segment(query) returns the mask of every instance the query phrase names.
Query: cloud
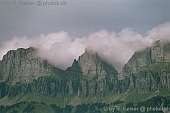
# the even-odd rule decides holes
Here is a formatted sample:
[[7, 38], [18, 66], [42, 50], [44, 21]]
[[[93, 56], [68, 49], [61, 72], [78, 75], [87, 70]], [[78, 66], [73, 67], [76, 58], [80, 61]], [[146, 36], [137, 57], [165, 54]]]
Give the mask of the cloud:
[[10, 50], [16, 50], [18, 48], [26, 48], [30, 46], [31, 46], [31, 45], [33, 41], [25, 36], [23, 37], [18, 37], [14, 36], [11, 40], [7, 40], [1, 43], [2, 46], [0, 48], [0, 59], [4, 58], [3, 57], [3, 55], [4, 55]]
[[150, 39], [151, 40], [153, 41], [151, 42], [157, 41], [155, 40], [165, 39], [169, 41], [170, 41], [170, 22], [167, 22], [163, 24], [158, 25], [160, 26], [155, 27], [147, 32], [148, 36], [146, 38]]
[[101, 30], [90, 34], [86, 37], [77, 38], [69, 36], [68, 32], [63, 31], [55, 33], [43, 34], [40, 35], [36, 37], [29, 38], [25, 36], [23, 37], [19, 37], [15, 36], [10, 40], [3, 42], [1, 47], [0, 48], [0, 59], [2, 59], [3, 55], [7, 53], [7, 51], [11, 50], [15, 50], [22, 47], [23, 48], [34, 47], [38, 49], [39, 51], [39, 56], [42, 58], [47, 60], [52, 64], [57, 67], [61, 69], [65, 69], [71, 65], [74, 59], [77, 59], [80, 55], [84, 53], [86, 48], [94, 51], [98, 53], [102, 59], [103, 58], [106, 62], [108, 62], [114, 66], [118, 71], [120, 71], [124, 64], [128, 61], [135, 51], [138, 51], [146, 47], [146, 46], [150, 46], [153, 42], [159, 39], [169, 39], [170, 33], [170, 23], [168, 22], [167, 22], [156, 27], [147, 32], [147, 36], [143, 36], [133, 31], [132, 29], [128, 28], [123, 29], [122, 31], [117, 33], [113, 31], [111, 32], [106, 31], [108, 30]]
[[72, 64], [74, 59], [75, 59], [83, 53], [85, 49], [85, 47], [82, 43], [81, 45], [81, 40], [77, 39], [74, 39], [68, 36], [67, 32], [62, 31], [62, 32], [57, 33], [53, 33], [46, 35], [42, 35], [36, 39], [34, 46], [35, 47], [39, 49], [39, 56], [43, 58], [43, 59], [47, 59], [50, 63], [61, 69], [65, 69]]
[[106, 61], [110, 63], [119, 71], [120, 71], [123, 66], [130, 58], [135, 51], [138, 51], [142, 49], [147, 46], [148, 46], [149, 43], [147, 39], [144, 39], [141, 35], [134, 32], [133, 31], [132, 29], [127, 28], [118, 33], [114, 32], [110, 32], [110, 33], [105, 30], [102, 30], [93, 34], [91, 34], [88, 38], [88, 48], [93, 50], [94, 51], [98, 52], [99, 55]]

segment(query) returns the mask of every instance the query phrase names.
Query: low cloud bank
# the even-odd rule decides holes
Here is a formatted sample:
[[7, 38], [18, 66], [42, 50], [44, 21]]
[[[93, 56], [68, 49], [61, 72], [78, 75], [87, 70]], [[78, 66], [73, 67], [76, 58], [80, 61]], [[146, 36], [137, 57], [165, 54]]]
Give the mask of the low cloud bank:
[[128, 28], [123, 29], [122, 31], [117, 33], [113, 31], [111, 32], [106, 31], [108, 30], [103, 30], [90, 34], [86, 37], [83, 37], [77, 38], [69, 36], [68, 32], [63, 31], [55, 33], [43, 34], [40, 35], [36, 37], [29, 38], [25, 36], [24, 37], [20, 37], [14, 36], [11, 40], [7, 40], [1, 44], [0, 51], [0, 59], [2, 59], [5, 54], [10, 50], [15, 50], [18, 48], [23, 48], [34, 47], [38, 49], [39, 51], [39, 56], [44, 59], [48, 60], [50, 63], [59, 68], [64, 70], [65, 69], [71, 65], [74, 59], [77, 59], [80, 55], [84, 53], [86, 48], [87, 48], [96, 52], [100, 55], [101, 58], [110, 63], [119, 71], [120, 71], [124, 64], [128, 61], [135, 51], [139, 51], [147, 46], [151, 46], [152, 43], [157, 40], [164, 39], [170, 41], [170, 22], [167, 22], [156, 27], [147, 32], [147, 36], [143, 36], [133, 31], [132, 29]]

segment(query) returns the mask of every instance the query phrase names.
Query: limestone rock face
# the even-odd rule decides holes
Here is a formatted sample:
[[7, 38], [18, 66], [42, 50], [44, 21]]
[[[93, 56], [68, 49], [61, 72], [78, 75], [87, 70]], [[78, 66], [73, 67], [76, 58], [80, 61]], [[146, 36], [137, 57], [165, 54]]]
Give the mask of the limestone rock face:
[[169, 75], [170, 71], [169, 65], [170, 67], [170, 43], [167, 41], [156, 41], [152, 46], [145, 49], [141, 51], [137, 52], [134, 53], [134, 54], [128, 62], [129, 63], [125, 64], [122, 70], [119, 74], [119, 79], [122, 79], [129, 78], [130, 82], [129, 84], [130, 88], [140, 93], [147, 92], [164, 88], [170, 89], [170, 79]]
[[119, 78], [121, 79], [127, 76], [128, 76], [133, 73], [136, 73], [136, 69], [137, 67], [150, 66], [151, 64], [151, 49], [149, 48], [147, 48], [141, 51], [133, 53], [135, 54], [130, 58], [130, 59], [127, 64], [125, 64], [122, 70], [119, 74]]
[[78, 97], [78, 98], [90, 96], [91, 97], [99, 96], [103, 97], [110, 94], [119, 94], [123, 92], [132, 91], [140, 93], [143, 93], [160, 89], [165, 88], [170, 90], [170, 43], [157, 41], [152, 46], [145, 49], [141, 51], [135, 52], [127, 64], [125, 64], [122, 70], [119, 74], [119, 77], [117, 70], [111, 65], [107, 63], [100, 58], [98, 54], [91, 51], [87, 51], [78, 58], [78, 60], [74, 60], [72, 66], [65, 70], [61, 70], [48, 63], [48, 61], [42, 59], [37, 56], [37, 50], [34, 48], [12, 50], [7, 53], [0, 62], [0, 98], [7, 96], [15, 96], [18, 94], [25, 93], [23, 94], [32, 93], [38, 95], [42, 95], [54, 97], [58, 96], [65, 97], [72, 95]]
[[31, 47], [32, 48], [24, 49], [21, 48], [17, 50], [12, 50], [7, 53], [0, 62], [1, 78], [1, 81], [12, 82], [10, 83], [23, 82], [32, 82], [34, 78], [35, 79], [36, 79], [41, 76], [48, 76], [52, 74], [53, 74], [51, 70], [52, 70], [52, 64], [51, 66], [48, 62], [37, 57], [37, 50]]
[[151, 55], [152, 63], [163, 62], [170, 62], [170, 44], [167, 40], [166, 42], [164, 41], [162, 42], [159, 40], [155, 42], [151, 48]]
[[[69, 76], [71, 77], [73, 76], [78, 78], [79, 76], [79, 82], [77, 82], [77, 89], [76, 91], [78, 96], [94, 96], [98, 95], [99, 96], [103, 96], [109, 94], [114, 88], [116, 93], [117, 89], [115, 84], [114, 81], [117, 81], [117, 77], [118, 73], [116, 69], [111, 65], [102, 60], [97, 54], [98, 53], [94, 53], [91, 51], [87, 51], [86, 49], [85, 53], [80, 56], [77, 61], [75, 59], [71, 67], [70, 67], [65, 71], [67, 71]], [[73, 89], [75, 88], [71, 87], [69, 88]], [[69, 86], [73, 86], [73, 83], [72, 85]], [[72, 92], [74, 91], [69, 91]]]
[[98, 53], [94, 53], [90, 51], [88, 51], [86, 50], [84, 54], [79, 57], [78, 62], [79, 65], [82, 72], [83, 76], [95, 77], [97, 74], [98, 79], [105, 79], [107, 77], [111, 78], [115, 78], [117, 79], [118, 72], [117, 71], [113, 66], [100, 59], [100, 57], [96, 54]]
[[149, 70], [151, 71], [140, 71], [137, 77], [136, 78], [135, 86], [135, 90], [140, 93], [145, 93], [151, 91], [157, 90], [161, 90], [161, 89], [165, 88], [170, 90], [170, 74], [168, 73], [163, 72], [159, 70], [157, 71]]
[[76, 95], [80, 97], [91, 96], [104, 96], [114, 91], [118, 93], [119, 87], [117, 87], [119, 83], [117, 79], [118, 72], [116, 70], [113, 66], [105, 62], [95, 53], [87, 51], [82, 55], [80, 56], [78, 60], [74, 60], [73, 65], [65, 70], [61, 70], [48, 63], [48, 61], [42, 59], [37, 56], [38, 49], [32, 48], [24, 49], [21, 48], [16, 50], [12, 50], [7, 53], [0, 62], [0, 83], [2, 84], [0, 88], [0, 98], [4, 97], [6, 93], [9, 96], [15, 96], [21, 93], [34, 93], [38, 95], [44, 95], [54, 97], [58, 95], [65, 95], [69, 94], [72, 95]]
[[122, 70], [119, 75], [119, 78], [123, 78], [124, 76], [128, 76], [133, 73], [136, 73], [136, 67], [139, 67], [150, 66], [156, 63], [170, 62], [170, 43], [168, 42], [162, 42], [159, 40], [154, 43], [153, 44], [151, 47], [147, 47], [147, 48], [141, 51], [137, 52], [135, 52], [133, 56], [130, 59], [127, 64], [125, 64]]
[[79, 56], [78, 60], [74, 60], [74, 61], [71, 67], [67, 68], [66, 71], [68, 73], [69, 77], [77, 79], [76, 78], [76, 77], [79, 78], [85, 78], [89, 80], [95, 79], [100, 80], [108, 78], [111, 79], [117, 79], [118, 72], [117, 71], [113, 66], [107, 63], [100, 58], [97, 53], [93, 53], [92, 51], [85, 51], [85, 53], [80, 56]]
[[71, 67], [67, 68], [66, 71], [70, 79], [75, 80], [80, 80], [80, 79], [82, 76], [82, 72], [80, 68], [80, 66], [78, 62], [79, 61], [75, 61], [77, 60], [75, 59]]

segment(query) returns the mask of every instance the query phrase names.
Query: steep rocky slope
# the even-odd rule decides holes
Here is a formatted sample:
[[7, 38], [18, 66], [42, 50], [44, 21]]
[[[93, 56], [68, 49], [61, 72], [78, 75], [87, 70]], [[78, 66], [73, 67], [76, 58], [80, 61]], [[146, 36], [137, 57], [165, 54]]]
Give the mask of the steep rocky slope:
[[122, 79], [127, 76], [128, 76], [133, 73], [137, 73], [137, 67], [150, 66], [151, 64], [151, 53], [150, 48], [147, 48], [141, 51], [133, 53], [135, 54], [130, 58], [130, 59], [127, 64], [125, 64], [122, 70], [119, 74], [119, 78]]
[[48, 63], [48, 61], [42, 59], [37, 56], [38, 49], [32, 48], [24, 49], [21, 48], [16, 50], [12, 50], [7, 53], [0, 62], [0, 71], [1, 69], [0, 76], [1, 80], [0, 93], [0, 97], [3, 98], [4, 96], [15, 97], [16, 95], [24, 93], [24, 94], [33, 93], [40, 95], [44, 95], [52, 97], [55, 97], [59, 95], [64, 96], [71, 95], [83, 97], [90, 96], [103, 96], [111, 93], [114, 88], [115, 92], [119, 89], [114, 85], [117, 80], [117, 76], [118, 74], [114, 67], [101, 60], [99, 56], [90, 52], [86, 52], [80, 56], [78, 60], [74, 60], [72, 66], [65, 70], [61, 70], [55, 67]]
[[[2, 61], [0, 61], [1, 68], [1, 76], [0, 74], [1, 81], [10, 82], [10, 83], [23, 82], [28, 83], [33, 81], [33, 79], [36, 79], [41, 76], [45, 76], [56, 75], [57, 77], [57, 74], [62, 72], [62, 70], [60, 70], [54, 67], [46, 61], [41, 59], [37, 56], [37, 50], [31, 47], [32, 48], [24, 49], [21, 48], [17, 50], [13, 50], [9, 51], [6, 55], [5, 54]], [[57, 71], [58, 73], [55, 72]]]
[[[119, 74], [114, 67], [101, 59], [98, 54], [91, 51], [87, 50], [76, 60], [74, 60], [72, 65], [65, 70], [61, 70], [48, 63], [48, 61], [44, 60], [37, 56], [38, 49], [33, 48], [12, 50], [7, 53], [0, 62], [0, 104], [2, 104], [6, 98], [13, 98], [17, 97], [16, 102], [20, 101], [17, 96], [20, 95], [33, 95], [46, 97], [63, 99], [64, 102], [67, 101], [66, 104], [80, 104], [83, 102], [89, 102], [83, 99], [94, 98], [90, 102], [94, 102], [103, 101], [102, 99], [113, 102], [117, 99], [123, 100], [126, 99], [126, 102], [130, 94], [135, 93], [139, 94], [148, 93], [152, 91], [158, 92], [163, 89], [164, 90], [170, 90], [170, 43], [163, 41], [156, 41], [153, 45], [135, 53], [124, 66], [122, 70]], [[117, 97], [113, 96], [117, 95]]]
[[87, 51], [86, 49], [85, 53], [80, 56], [79, 56], [78, 60], [74, 60], [74, 61], [71, 67], [67, 68], [66, 72], [71, 76], [74, 75], [77, 77], [81, 77], [86, 79], [89, 80], [95, 79], [100, 80], [108, 78], [111, 79], [117, 79], [118, 75], [118, 73], [116, 69], [111, 65], [102, 60], [97, 54], [98, 53], [94, 53], [91, 51]]
[[119, 89], [115, 87], [114, 82], [118, 81], [117, 80], [117, 77], [118, 73], [116, 69], [112, 66], [105, 62], [101, 59], [100, 58], [97, 54], [90, 51], [85, 51], [85, 53], [79, 57], [77, 61], [75, 60], [72, 66], [65, 71], [69, 71], [69, 73], [71, 69], [72, 71], [73, 72], [77, 72], [77, 76], [78, 74], [80, 75], [81, 73], [81, 78], [79, 82], [80, 82], [78, 88], [79, 96], [93, 96], [98, 95], [103, 96], [109, 94], [113, 89], [117, 89], [115, 90]]
[[170, 87], [170, 67], [169, 69], [170, 63], [170, 43], [168, 42], [158, 40], [150, 47], [138, 52], [135, 52], [131, 59], [129, 60], [127, 64], [125, 64], [122, 70], [119, 74], [119, 79], [129, 78], [130, 79], [131, 89], [141, 93], [160, 89], [165, 88], [169, 89]]

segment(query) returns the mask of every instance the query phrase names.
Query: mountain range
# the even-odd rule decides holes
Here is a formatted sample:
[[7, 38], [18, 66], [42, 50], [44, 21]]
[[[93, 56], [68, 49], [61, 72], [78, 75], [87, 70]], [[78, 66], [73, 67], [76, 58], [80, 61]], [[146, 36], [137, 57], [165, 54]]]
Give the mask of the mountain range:
[[[15, 50], [10, 50], [3, 58], [0, 62], [0, 103], [2, 111], [11, 113], [30, 112], [34, 113], [39, 113], [38, 108], [43, 109], [41, 106], [46, 106], [47, 110], [44, 108], [44, 112], [50, 110], [55, 113], [54, 106], [51, 105], [61, 106], [60, 107], [72, 106], [73, 110], [72, 112], [76, 112], [75, 107], [83, 104], [102, 103], [111, 105], [116, 102], [118, 102], [118, 106], [126, 105], [130, 102], [136, 103], [143, 102], [156, 97], [169, 98], [170, 94], [168, 93], [170, 90], [170, 43], [167, 41], [157, 40], [159, 41], [154, 42], [151, 47], [146, 47], [145, 49], [135, 52], [129, 60], [123, 67], [121, 72], [118, 72], [112, 65], [101, 58], [96, 52], [86, 49], [84, 53], [76, 60], [73, 61], [72, 65], [65, 70], [62, 70], [50, 64], [47, 60], [43, 59], [38, 56], [38, 49], [31, 47], [26, 49], [22, 48]], [[102, 109], [100, 112], [107, 112]], [[164, 101], [160, 104], [163, 105]]]

